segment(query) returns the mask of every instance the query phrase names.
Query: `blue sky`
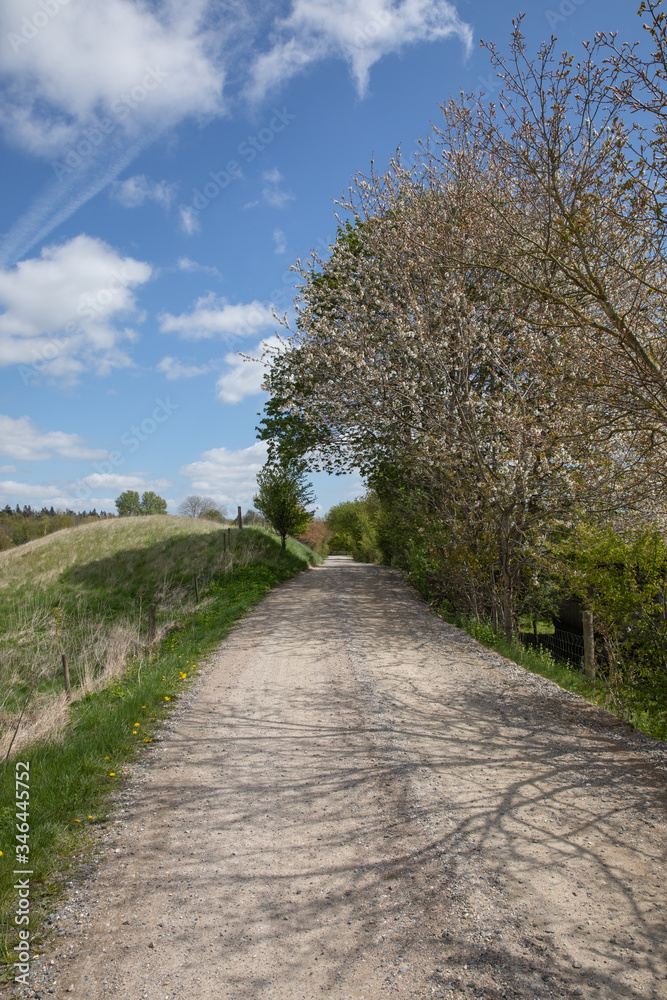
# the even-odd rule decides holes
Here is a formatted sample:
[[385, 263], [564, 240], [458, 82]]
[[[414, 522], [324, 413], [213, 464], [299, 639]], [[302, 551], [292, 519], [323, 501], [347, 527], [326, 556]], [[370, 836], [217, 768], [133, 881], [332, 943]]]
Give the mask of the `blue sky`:
[[[168, 499], [170, 512], [190, 492], [211, 496], [231, 509], [249, 506], [265, 453], [254, 432], [263, 403], [260, 364], [243, 361], [238, 352], [257, 356], [278, 329], [272, 312], [290, 313], [296, 276], [288, 269], [297, 257], [324, 250], [335, 236], [334, 204], [355, 172], [384, 166], [399, 144], [408, 155], [438, 118], [438, 105], [460, 91], [496, 87], [480, 37], [505, 47], [518, 7], [507, 0], [331, 0], [258, 3], [235, 0], [5, 0], [0, 17], [1, 156], [0, 253], [0, 503], [113, 510], [115, 497], [125, 489], [154, 490]], [[570, 52], [599, 30], [619, 30], [622, 38], [634, 41], [642, 35], [633, 0], [539, 0], [528, 11], [523, 27], [533, 48], [553, 32]], [[362, 493], [358, 477], [312, 476], [321, 508]]]

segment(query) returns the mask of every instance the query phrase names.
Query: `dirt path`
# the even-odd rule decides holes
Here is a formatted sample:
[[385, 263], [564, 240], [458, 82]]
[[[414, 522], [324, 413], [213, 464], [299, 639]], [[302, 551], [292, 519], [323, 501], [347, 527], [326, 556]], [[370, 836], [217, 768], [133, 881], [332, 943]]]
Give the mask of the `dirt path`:
[[43, 997], [241, 1000], [470, 996], [499, 997], [667, 997], [664, 905], [666, 756], [653, 741], [609, 727], [611, 718], [481, 648], [464, 634], [436, 619], [406, 591], [397, 572], [337, 557], [272, 592], [226, 643], [130, 782], [102, 857], [62, 908], [35, 983]]

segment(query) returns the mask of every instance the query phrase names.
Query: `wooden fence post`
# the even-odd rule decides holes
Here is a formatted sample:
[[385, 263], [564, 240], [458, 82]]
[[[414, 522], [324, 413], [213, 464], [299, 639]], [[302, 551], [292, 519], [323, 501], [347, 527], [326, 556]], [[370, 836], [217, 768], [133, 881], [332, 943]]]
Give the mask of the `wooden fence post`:
[[583, 621], [584, 663], [584, 671], [587, 678], [593, 682], [595, 679], [596, 666], [595, 649], [595, 641], [593, 621], [593, 614], [589, 611], [583, 611], [582, 615]]
[[231, 528], [227, 528], [227, 538], [228, 546], [231, 552]]
[[155, 604], [149, 604], [149, 611], [148, 634], [148, 642], [150, 643], [154, 640], [156, 632], [156, 608]]
[[240, 528], [241, 530], [243, 526], [242, 521], [242, 510], [241, 506], [238, 506], [237, 521], [239, 530]]
[[197, 603], [199, 602], [199, 598], [198, 583], [197, 575], [195, 575], [194, 578], [195, 598]]
[[64, 652], [62, 655], [62, 663], [65, 687], [67, 701], [71, 701], [71, 693], [70, 682], [67, 659], [67, 656]]

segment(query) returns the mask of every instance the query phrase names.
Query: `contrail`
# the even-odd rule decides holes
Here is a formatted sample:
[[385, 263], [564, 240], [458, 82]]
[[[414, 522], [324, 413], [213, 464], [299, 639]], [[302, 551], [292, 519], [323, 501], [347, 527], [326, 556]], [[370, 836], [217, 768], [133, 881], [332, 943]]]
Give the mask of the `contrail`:
[[0, 267], [6, 269], [16, 264], [33, 247], [48, 236], [53, 230], [109, 184], [150, 144], [159, 136], [160, 131], [154, 131], [130, 142], [126, 136], [114, 136], [111, 148], [107, 147], [105, 156], [90, 156], [67, 177], [49, 184], [7, 234], [0, 239]]

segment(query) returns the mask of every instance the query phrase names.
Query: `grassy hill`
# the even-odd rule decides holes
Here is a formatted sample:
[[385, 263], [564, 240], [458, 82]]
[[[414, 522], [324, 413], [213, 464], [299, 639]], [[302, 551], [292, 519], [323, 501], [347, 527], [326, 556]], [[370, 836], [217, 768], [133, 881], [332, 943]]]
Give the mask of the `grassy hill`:
[[[0, 784], [0, 943], [7, 949], [13, 942], [15, 822], [14, 759], [30, 760], [30, 856], [37, 913], [60, 883], [60, 878], [97, 824], [104, 819], [108, 797], [122, 777], [123, 766], [151, 742], [155, 729], [197, 669], [200, 658], [217, 646], [235, 622], [271, 588], [320, 559], [310, 550], [291, 539], [283, 555], [278, 537], [263, 528], [226, 529], [213, 522], [165, 516], [107, 520], [68, 529], [0, 553], [0, 756], [11, 754]], [[72, 687], [72, 703], [65, 700], [62, 655], [67, 655]], [[148, 605], [156, 605], [157, 632], [151, 641], [148, 632]], [[197, 576], [200, 601], [196, 603], [193, 576]]]
[[[156, 516], [113, 519], [70, 528], [0, 554], [0, 754], [4, 757], [15, 717], [29, 698], [17, 746], [33, 736], [56, 729], [65, 717], [62, 654], [66, 654], [75, 697], [98, 689], [124, 669], [131, 657], [141, 657], [146, 650], [149, 603], [157, 606], [158, 638], [162, 637], [176, 619], [194, 605], [194, 575], [203, 594], [216, 573], [225, 575], [255, 560], [276, 558], [273, 535], [260, 529], [227, 529], [209, 521], [186, 518]], [[292, 552], [307, 561], [313, 556], [293, 542]]]

